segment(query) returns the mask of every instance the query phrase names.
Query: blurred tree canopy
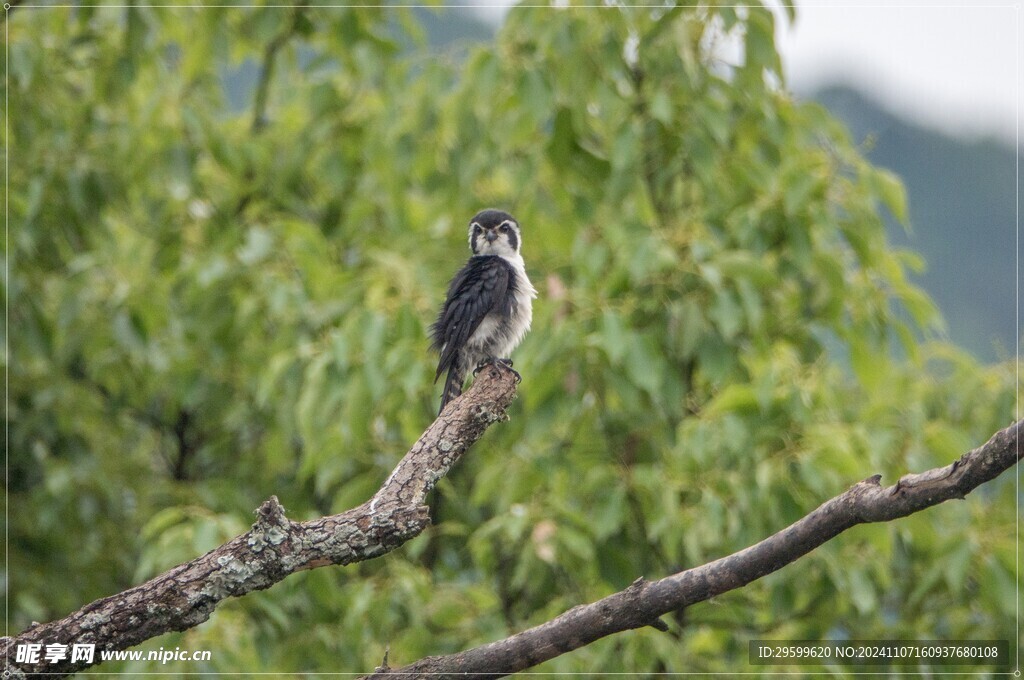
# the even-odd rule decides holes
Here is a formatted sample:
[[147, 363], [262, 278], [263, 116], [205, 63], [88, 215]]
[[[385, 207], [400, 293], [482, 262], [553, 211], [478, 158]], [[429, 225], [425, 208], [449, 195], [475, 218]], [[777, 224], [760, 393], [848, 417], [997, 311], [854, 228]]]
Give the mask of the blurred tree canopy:
[[[372, 671], [389, 644], [395, 665], [496, 639], [630, 584], [718, 558], [773, 533], [856, 481], [879, 471], [886, 478], [947, 463], [1009, 422], [1014, 398], [1011, 370], [984, 366], [939, 341], [942, 323], [929, 299], [905, 278], [919, 258], [887, 246], [879, 210], [907, 213], [900, 180], [866, 162], [844, 129], [821, 108], [790, 98], [774, 44], [775, 15], [759, 5], [740, 10], [715, 1], [699, 8], [516, 8], [491, 44], [437, 54], [409, 9], [242, 7], [22, 8], [9, 14], [10, 274], [3, 286], [10, 308], [9, 494], [11, 630], [53, 618], [168, 569], [246, 530], [258, 503], [275, 493], [295, 520], [340, 511], [367, 499], [431, 419], [438, 399], [425, 335], [451, 274], [466, 260], [465, 221], [483, 206], [509, 209], [524, 224], [524, 255], [539, 290], [533, 331], [514, 357], [524, 379], [509, 422], [493, 429], [440, 488], [441, 510], [431, 530], [396, 553], [356, 566], [296, 574], [269, 591], [227, 603], [199, 628], [150, 641], [149, 648], [212, 649], [211, 663], [105, 665], [108, 671]], [[1014, 486], [1006, 477], [969, 498], [890, 525], [858, 528], [771, 577], [677, 616], [671, 635], [648, 629], [606, 639], [538, 668], [549, 671], [727, 671], [745, 667], [748, 638], [1014, 638]], [[230, 94], [244, 68], [256, 76], [251, 88]]]

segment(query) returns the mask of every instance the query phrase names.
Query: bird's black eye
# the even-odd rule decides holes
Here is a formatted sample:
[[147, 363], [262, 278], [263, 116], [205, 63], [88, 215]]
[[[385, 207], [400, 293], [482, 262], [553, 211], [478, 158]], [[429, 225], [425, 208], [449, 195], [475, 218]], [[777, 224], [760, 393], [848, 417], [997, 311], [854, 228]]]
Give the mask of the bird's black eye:
[[479, 234], [482, 230], [481, 226], [479, 225], [474, 225], [474, 233], [475, 233]]
[[508, 231], [508, 226], [507, 224], [504, 224], [500, 225], [499, 230], [504, 233]]

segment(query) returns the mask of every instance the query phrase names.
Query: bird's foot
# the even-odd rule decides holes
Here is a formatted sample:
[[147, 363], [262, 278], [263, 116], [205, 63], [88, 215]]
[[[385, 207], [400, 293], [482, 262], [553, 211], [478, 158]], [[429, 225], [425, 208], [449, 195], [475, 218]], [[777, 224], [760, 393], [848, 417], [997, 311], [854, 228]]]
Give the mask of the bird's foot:
[[517, 384], [522, 381], [522, 376], [512, 368], [513, 364], [512, 360], [508, 358], [489, 357], [479, 363], [473, 372], [474, 378], [478, 372], [487, 366], [492, 365], [500, 365], [508, 369], [514, 374]]
[[514, 374], [515, 378], [517, 384], [522, 381], [522, 377], [520, 373], [516, 371], [512, 368], [513, 364], [512, 360], [508, 358], [496, 358], [496, 363], [503, 365]]
[[474, 377], [482, 370], [488, 366], [497, 364], [499, 360], [494, 357], [489, 357], [480, 361], [472, 372]]

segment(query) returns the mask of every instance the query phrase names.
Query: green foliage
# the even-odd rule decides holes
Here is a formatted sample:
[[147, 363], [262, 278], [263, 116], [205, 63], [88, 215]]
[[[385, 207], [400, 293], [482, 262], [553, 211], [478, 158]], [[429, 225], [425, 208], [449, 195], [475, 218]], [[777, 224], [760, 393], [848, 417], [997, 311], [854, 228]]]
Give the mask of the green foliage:
[[[929, 299], [905, 278], [910, 256], [887, 247], [879, 210], [907, 214], [901, 182], [865, 161], [842, 128], [820, 107], [794, 102], [784, 91], [771, 11], [711, 8], [516, 8], [492, 44], [471, 48], [463, 62], [425, 52], [415, 16], [405, 10], [318, 8], [56, 8], [15, 12], [10, 18], [11, 278], [4, 283], [11, 308], [10, 584], [15, 628], [52, 618], [149, 577], [244, 531], [257, 504], [276, 493], [294, 520], [339, 511], [366, 500], [432, 418], [437, 400], [425, 333], [449, 277], [464, 260], [464, 222], [484, 205], [510, 208], [524, 224], [525, 256], [540, 292], [532, 333], [514, 357], [525, 378], [509, 422], [493, 429], [437, 491], [441, 509], [432, 529], [396, 553], [368, 563], [295, 575], [269, 591], [224, 604], [204, 626], [147, 645], [213, 650], [210, 664], [124, 665], [130, 671], [370, 670], [389, 644], [394, 665], [491, 641], [617, 589], [725, 555], [774, 533], [859, 479], [943, 465], [1009, 421], [1013, 383], [1006, 367], [983, 368], [952, 348], [920, 339], [942, 323]], [[777, 574], [676, 617], [671, 636], [651, 630], [616, 636], [544, 665], [547, 671], [726, 671], [743, 666], [749, 638], [1008, 638], [1013, 634], [1013, 485], [1006, 478], [970, 498], [890, 525], [857, 528]], [[739, 64], [725, 63], [716, 45], [726, 39], [743, 47]]]

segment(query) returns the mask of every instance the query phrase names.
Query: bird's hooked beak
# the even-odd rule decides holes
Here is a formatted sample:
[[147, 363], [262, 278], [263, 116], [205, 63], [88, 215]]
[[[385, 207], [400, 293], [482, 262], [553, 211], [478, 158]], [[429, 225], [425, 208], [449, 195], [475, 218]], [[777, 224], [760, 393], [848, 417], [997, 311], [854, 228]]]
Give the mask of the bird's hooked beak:
[[486, 239], [488, 243], [493, 243], [496, 239], [498, 235], [496, 230], [491, 229], [486, 231], [485, 235], [485, 239]]

